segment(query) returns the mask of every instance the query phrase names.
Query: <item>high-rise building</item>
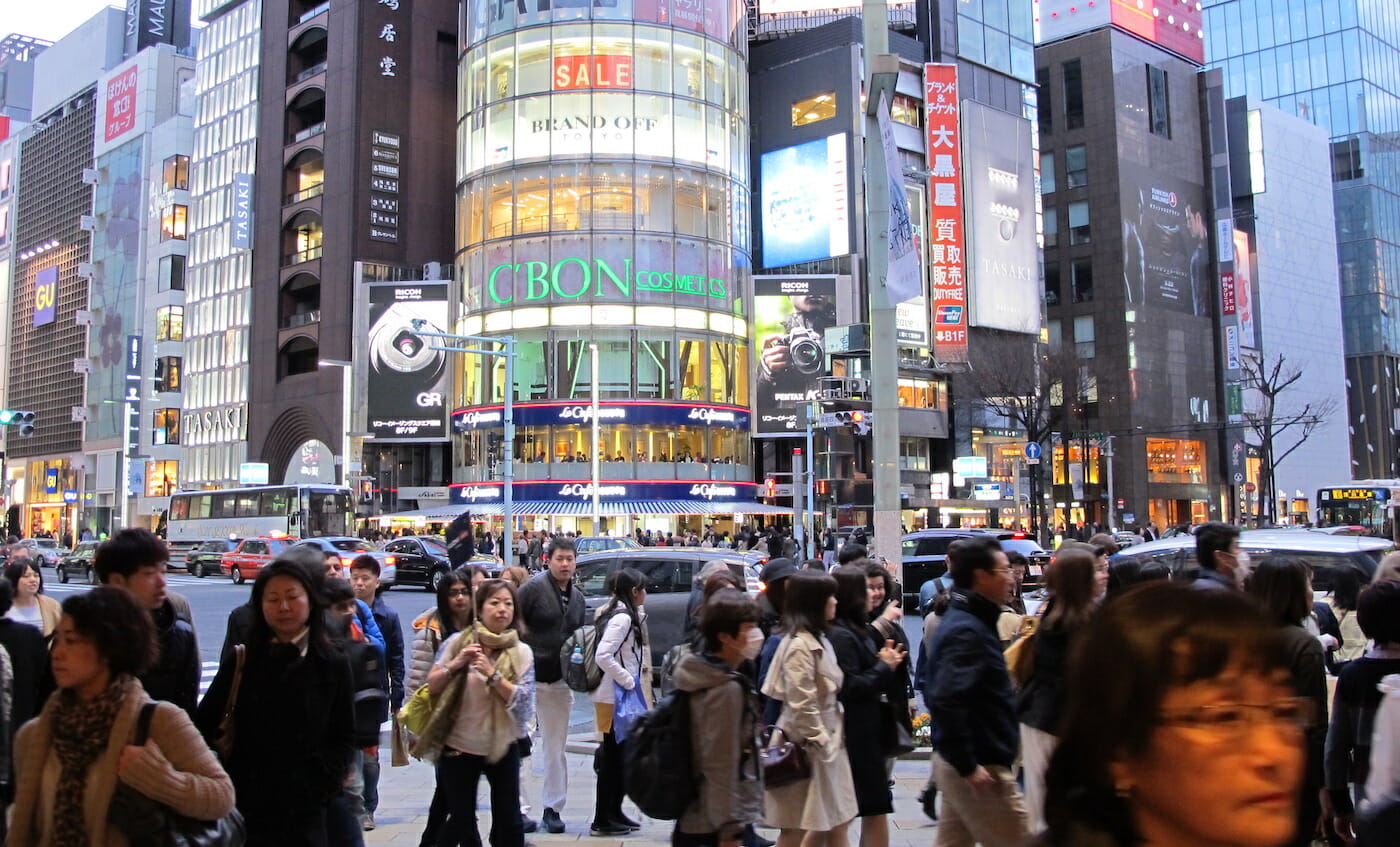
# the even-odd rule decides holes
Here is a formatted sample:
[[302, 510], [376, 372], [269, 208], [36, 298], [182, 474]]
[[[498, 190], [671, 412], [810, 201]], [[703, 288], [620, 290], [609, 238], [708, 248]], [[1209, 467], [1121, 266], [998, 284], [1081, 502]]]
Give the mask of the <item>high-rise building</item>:
[[1400, 217], [1388, 211], [1400, 205], [1400, 173], [1384, 164], [1400, 150], [1400, 87], [1395, 70], [1400, 64], [1400, 7], [1393, 3], [1344, 0], [1310, 5], [1299, 0], [1204, 0], [1207, 63], [1222, 70], [1227, 97], [1247, 96], [1319, 125], [1332, 141], [1331, 169], [1339, 261], [1350, 426], [1350, 471], [1352, 479], [1400, 477], [1400, 297], [1387, 282], [1400, 272]]
[[[236, 486], [240, 467], [247, 457], [249, 338], [252, 313], [253, 183], [258, 138], [262, 0], [233, 0], [212, 5], [205, 13], [194, 87], [195, 107], [190, 182], [191, 209], [187, 258], [174, 256], [161, 269], [163, 287], [186, 292], [185, 402], [180, 424], [182, 488]], [[321, 188], [321, 172], [314, 172], [295, 190], [309, 191]]]

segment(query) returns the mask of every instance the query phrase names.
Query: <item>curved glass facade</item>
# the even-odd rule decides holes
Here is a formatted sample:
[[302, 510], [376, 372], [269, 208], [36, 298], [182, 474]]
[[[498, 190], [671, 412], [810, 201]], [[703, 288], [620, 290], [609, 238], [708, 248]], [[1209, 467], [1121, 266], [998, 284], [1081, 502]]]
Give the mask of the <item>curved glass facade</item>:
[[[518, 480], [587, 480], [593, 451], [604, 456], [608, 480], [744, 479], [749, 475], [749, 326], [752, 290], [749, 232], [747, 81], [743, 4], [726, 0], [616, 0], [616, 5], [549, 8], [550, 3], [477, 2], [465, 4], [464, 49], [459, 63], [457, 265], [464, 292], [456, 331], [470, 335], [512, 334], [518, 342], [513, 401], [551, 410], [548, 419], [517, 418], [515, 450]], [[502, 361], [461, 355], [454, 390], [454, 479], [461, 483], [489, 481], [499, 459], [499, 427], [492, 422], [507, 389]], [[568, 411], [591, 397], [591, 345], [597, 343], [599, 394], [611, 411], [601, 415], [601, 444], [591, 446], [591, 419]]]

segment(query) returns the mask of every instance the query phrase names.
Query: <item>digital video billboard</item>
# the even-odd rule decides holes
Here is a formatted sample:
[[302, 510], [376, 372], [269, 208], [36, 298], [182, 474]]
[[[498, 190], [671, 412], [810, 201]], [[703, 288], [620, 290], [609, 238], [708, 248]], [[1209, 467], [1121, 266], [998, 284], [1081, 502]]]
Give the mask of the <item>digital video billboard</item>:
[[1129, 308], [1157, 307], [1191, 315], [1208, 315], [1213, 291], [1207, 229], [1204, 218], [1204, 191], [1202, 186], [1160, 174], [1142, 166], [1124, 163], [1121, 174], [1123, 219], [1122, 226], [1125, 289]]
[[850, 192], [846, 133], [842, 133], [762, 154], [760, 161], [762, 266], [771, 268], [847, 254], [850, 250]]
[[437, 342], [414, 334], [414, 319], [425, 320], [422, 331], [444, 333], [449, 323], [449, 286], [444, 281], [374, 283], [368, 287], [368, 367], [366, 392], [368, 430], [377, 440], [406, 440], [445, 439], [447, 435], [447, 400], [449, 377], [445, 351], [433, 349]]
[[970, 236], [968, 272], [971, 325], [1024, 333], [1039, 333], [1041, 322], [1037, 236], [1035, 224], [1035, 194], [1030, 121], [969, 100], [963, 105], [964, 173], [967, 203], [966, 221]]
[[756, 394], [754, 409], [756, 436], [796, 435], [804, 431], [798, 427], [797, 408], [801, 403], [816, 399], [821, 377], [826, 375], [825, 329], [838, 325], [835, 299], [837, 282], [836, 276], [756, 276], [753, 321], [757, 374], [754, 381]]

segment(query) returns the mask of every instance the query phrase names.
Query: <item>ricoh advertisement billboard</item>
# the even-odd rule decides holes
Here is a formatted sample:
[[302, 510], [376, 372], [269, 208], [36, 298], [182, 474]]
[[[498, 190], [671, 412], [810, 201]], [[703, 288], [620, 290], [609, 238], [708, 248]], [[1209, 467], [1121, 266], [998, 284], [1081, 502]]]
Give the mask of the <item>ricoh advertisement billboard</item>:
[[1030, 121], [969, 100], [963, 105], [962, 127], [965, 154], [964, 177], [967, 199], [970, 260], [967, 266], [972, 325], [1022, 333], [1040, 332], [1039, 259], [1035, 225], [1035, 194]]
[[806, 431], [798, 426], [797, 406], [817, 398], [820, 378], [826, 374], [825, 330], [838, 325], [836, 304], [837, 276], [756, 276], [754, 306], [754, 348], [757, 352], [757, 372], [755, 387], [756, 436], [796, 435]]
[[1203, 214], [1204, 187], [1144, 167], [1125, 163], [1121, 173], [1124, 282], [1129, 309], [1159, 308], [1196, 316], [1208, 314], [1215, 283], [1212, 273], [1207, 230]]
[[446, 351], [433, 349], [438, 341], [415, 335], [414, 320], [423, 320], [422, 331], [444, 334], [449, 323], [449, 286], [445, 281], [378, 283], [368, 285], [367, 420], [369, 433], [379, 441], [403, 441], [446, 440], [449, 378]]

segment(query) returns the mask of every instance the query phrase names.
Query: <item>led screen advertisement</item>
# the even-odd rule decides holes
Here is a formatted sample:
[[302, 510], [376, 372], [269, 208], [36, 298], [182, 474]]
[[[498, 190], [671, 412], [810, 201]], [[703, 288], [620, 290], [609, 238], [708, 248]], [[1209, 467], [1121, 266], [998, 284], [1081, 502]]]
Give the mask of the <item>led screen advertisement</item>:
[[1144, 167], [1125, 163], [1121, 174], [1123, 219], [1122, 230], [1126, 297], [1129, 309], [1161, 308], [1189, 315], [1207, 314], [1212, 276], [1206, 224], [1203, 216], [1204, 192], [1201, 186], [1161, 174]]
[[969, 100], [963, 107], [964, 167], [970, 259], [968, 269], [971, 325], [1024, 333], [1039, 333], [1041, 322], [1038, 257], [1035, 223], [1035, 195], [1030, 122], [1024, 119]]
[[825, 330], [838, 324], [835, 300], [836, 276], [755, 276], [754, 323], [757, 374], [754, 381], [756, 394], [754, 412], [756, 419], [755, 434], [759, 436], [795, 435], [805, 431], [798, 426], [797, 405], [817, 398], [820, 378], [827, 374]]
[[1098, 3], [1081, 0], [1037, 0], [1036, 16], [1040, 42], [1045, 43], [1112, 24], [1200, 64], [1204, 63], [1203, 14], [1200, 4], [1194, 1], [1181, 3], [1160, 1], [1147, 4], [1141, 0], [1108, 0]]
[[1260, 348], [1256, 308], [1257, 298], [1254, 290], [1251, 253], [1248, 234], [1240, 230], [1233, 230], [1232, 235], [1234, 254], [1234, 264], [1232, 301], [1233, 309], [1238, 321], [1240, 347], [1256, 350]]
[[842, 133], [762, 154], [760, 158], [762, 259], [764, 267], [778, 267], [847, 254], [850, 250], [850, 193], [846, 134]]
[[419, 318], [427, 323], [420, 328], [427, 332], [445, 333], [449, 322], [449, 287], [445, 282], [372, 283], [368, 288], [367, 418], [369, 431], [376, 440], [391, 441], [445, 439], [447, 435], [447, 399], [449, 376], [445, 351], [433, 349], [437, 342], [415, 335], [413, 321]]

